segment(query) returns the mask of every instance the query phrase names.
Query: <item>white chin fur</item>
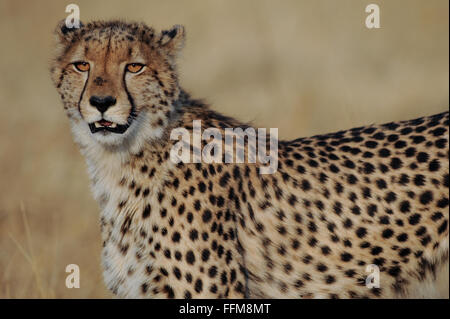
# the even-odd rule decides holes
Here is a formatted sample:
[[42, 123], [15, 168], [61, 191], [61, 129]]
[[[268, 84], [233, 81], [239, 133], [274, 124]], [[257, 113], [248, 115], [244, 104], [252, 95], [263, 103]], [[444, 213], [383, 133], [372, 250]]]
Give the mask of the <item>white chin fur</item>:
[[102, 131], [95, 133], [91, 133], [93, 139], [94, 139], [101, 144], [108, 146], [118, 146], [123, 143], [126, 138], [127, 133], [130, 128], [131, 130], [131, 125], [127, 130], [127, 131], [122, 134], [119, 134], [111, 132], [106, 131]]
[[[161, 137], [163, 132], [162, 128], [155, 129], [150, 126], [150, 120], [146, 111], [141, 111], [128, 128], [123, 134], [119, 134], [111, 132], [103, 132], [91, 133], [88, 124], [80, 117], [75, 121], [71, 121], [71, 125], [75, 141], [89, 150], [88, 153], [93, 153], [98, 152], [98, 148], [102, 146], [111, 150], [110, 148], [117, 148], [116, 150], [122, 153], [136, 152], [141, 149], [142, 145], [151, 140], [157, 139]], [[89, 155], [93, 154], [84, 154]]]

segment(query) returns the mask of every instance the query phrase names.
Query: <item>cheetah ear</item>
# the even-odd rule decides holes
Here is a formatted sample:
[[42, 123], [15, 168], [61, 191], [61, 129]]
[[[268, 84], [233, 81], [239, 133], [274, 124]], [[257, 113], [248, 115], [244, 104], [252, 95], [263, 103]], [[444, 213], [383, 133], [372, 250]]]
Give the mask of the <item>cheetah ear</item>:
[[61, 20], [58, 24], [55, 30], [55, 32], [57, 39], [60, 43], [64, 43], [69, 42], [74, 38], [75, 34], [78, 34], [78, 31], [84, 27], [83, 23], [80, 20], [80, 26], [79, 28], [73, 27], [68, 27], [66, 23], [66, 20]]
[[185, 28], [180, 25], [175, 25], [169, 30], [164, 30], [161, 32], [158, 44], [161, 50], [168, 55], [173, 58], [175, 58], [183, 47], [185, 40]]

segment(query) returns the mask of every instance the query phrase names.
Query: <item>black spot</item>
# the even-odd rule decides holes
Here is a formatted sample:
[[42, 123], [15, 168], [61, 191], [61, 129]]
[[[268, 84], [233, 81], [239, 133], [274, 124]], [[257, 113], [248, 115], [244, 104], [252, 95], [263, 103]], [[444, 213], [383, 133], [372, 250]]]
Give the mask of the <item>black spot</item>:
[[190, 239], [193, 241], [197, 240], [198, 238], [198, 231], [196, 229], [192, 229], [189, 234]]
[[389, 267], [388, 274], [394, 277], [396, 277], [400, 274], [401, 270], [399, 266], [394, 266], [390, 268]]
[[447, 141], [446, 139], [440, 139], [435, 142], [435, 146], [440, 149], [442, 149], [446, 147]]
[[391, 168], [396, 169], [397, 169], [401, 168], [403, 164], [401, 160], [399, 158], [395, 157], [393, 159], [392, 157], [390, 164]]
[[382, 148], [378, 153], [379, 156], [382, 157], [387, 157], [391, 155], [391, 151], [386, 148]]
[[355, 164], [350, 160], [346, 160], [344, 163], [344, 167], [345, 165], [346, 167], [351, 169], [355, 168]]
[[206, 191], [206, 187], [205, 183], [201, 182], [198, 184], [198, 188], [201, 193], [204, 193]]
[[175, 296], [173, 289], [168, 285], [166, 285], [163, 287], [163, 291], [167, 294], [167, 296], [169, 299], [173, 299]]
[[351, 269], [346, 271], [345, 270], [345, 275], [350, 278], [351, 278], [356, 274], [355, 270]]
[[202, 291], [203, 284], [201, 279], [197, 279], [195, 283], [195, 290], [198, 294], [199, 293]]
[[180, 241], [181, 237], [179, 232], [174, 232], [172, 236], [172, 240], [174, 243], [178, 243]]
[[430, 242], [431, 241], [431, 237], [428, 235], [426, 236], [424, 236], [421, 241], [421, 243], [423, 246], [427, 246]]
[[360, 215], [361, 213], [361, 211], [359, 207], [358, 206], [354, 206], [351, 208], [351, 212], [355, 215]]
[[166, 269], [162, 267], [161, 266], [160, 271], [162, 275], [167, 277], [168, 275], [168, 273]]
[[[317, 243], [317, 239], [315, 237], [311, 237], [308, 242], [308, 245], [312, 247], [315, 247]], [[281, 254], [281, 255], [285, 255], [283, 254], [285, 253]]]
[[382, 237], [387, 239], [392, 237], [394, 233], [392, 230], [393, 229], [388, 228], [384, 230], [383, 229], [382, 236]]
[[176, 251], [175, 254], [175, 259], [179, 261], [181, 260], [182, 256], [182, 254], [178, 251]]
[[219, 183], [221, 187], [225, 187], [227, 184], [230, 178], [230, 174], [227, 172], [225, 172], [221, 178], [220, 177]]
[[328, 270], [328, 267], [325, 265], [321, 263], [317, 265], [317, 270], [321, 272], [324, 272]]
[[400, 132], [400, 134], [405, 135], [411, 134], [410, 133], [414, 130], [410, 127], [407, 127], [403, 128]]
[[351, 220], [352, 219], [347, 218], [344, 223], [343, 225], [345, 229], [346, 228], [347, 229], [352, 227], [353, 223]]
[[297, 201], [297, 200], [296, 196], [292, 194], [289, 198], [288, 201], [288, 202], [291, 206], [295, 206], [295, 204]]
[[181, 204], [178, 209], [179, 216], [180, 215], [182, 215], [184, 213], [185, 209], [185, 205], [183, 204]]
[[410, 179], [408, 175], [404, 174], [403, 173], [400, 177], [399, 182], [401, 185], [407, 185], [409, 183]]
[[363, 158], [371, 158], [375, 155], [371, 152], [364, 152], [363, 154]]
[[375, 134], [372, 137], [377, 140], [383, 140], [385, 138], [385, 134], [383, 132], [379, 132]]
[[181, 278], [181, 272], [179, 268], [175, 266], [173, 269], [173, 273], [178, 280], [182, 279]]
[[356, 184], [356, 183], [358, 180], [355, 175], [351, 174], [349, 174], [347, 180], [349, 184], [352, 184], [350, 185]]
[[331, 250], [328, 246], [325, 246], [321, 247], [321, 250], [324, 255], [326, 255], [330, 254]]
[[404, 257], [408, 256], [411, 252], [412, 251], [408, 248], [404, 248], [400, 250], [398, 254], [399, 254], [400, 257]]
[[148, 285], [147, 283], [143, 283], [141, 286], [141, 290], [144, 294], [145, 293], [148, 291]]
[[411, 147], [407, 149], [406, 148], [405, 153], [406, 157], [413, 157], [416, 153], [416, 149], [413, 147]]
[[367, 233], [367, 232], [366, 228], [362, 227], [359, 227], [356, 231], [356, 235], [360, 238], [364, 238]]
[[195, 262], [195, 255], [192, 250], [189, 250], [186, 254], [186, 261], [188, 264], [193, 265]]
[[420, 222], [421, 216], [420, 214], [415, 214], [409, 217], [409, 221], [410, 225], [416, 225]]
[[375, 171], [375, 167], [370, 163], [366, 162], [364, 164], [363, 170], [365, 174], [370, 174], [374, 172]]
[[344, 252], [346, 253], [342, 253], [341, 256], [341, 260], [345, 262], [347, 262], [353, 259], [353, 257], [350, 253]]
[[384, 197], [386, 198], [384, 198], [387, 203], [390, 203], [395, 201], [397, 197], [395, 193], [394, 192], [390, 192]]
[[278, 233], [282, 234], [280, 235], [285, 235], [286, 233], [286, 228], [283, 226], [277, 226], [277, 229]]
[[369, 242], [365, 241], [360, 244], [360, 248], [366, 249], [364, 248], [369, 248], [371, 245]]
[[440, 234], [446, 231], [448, 226], [448, 222], [447, 220], [443, 220], [445, 221], [440, 225], [438, 229], [438, 233]]
[[393, 134], [392, 134], [388, 136], [388, 141], [391, 142], [397, 141], [399, 137], [397, 136], [399, 135]]
[[217, 267], [215, 266], [211, 266], [213, 267], [210, 267], [208, 271], [208, 275], [210, 278], [214, 278], [217, 274]]
[[370, 188], [366, 187], [364, 188], [363, 189], [363, 195], [365, 199], [370, 198], [371, 198], [371, 192]]
[[327, 275], [325, 280], [327, 284], [331, 284], [335, 282], [336, 281], [335, 277], [331, 275]]
[[202, 218], [203, 222], [208, 223], [210, 220], [211, 222], [212, 215], [210, 210], [208, 209], [206, 209], [203, 213]]
[[385, 225], [389, 224], [390, 222], [390, 220], [388, 216], [382, 216], [381, 218], [380, 216], [379, 222], [380, 224]]
[[442, 208], [444, 208], [448, 206], [449, 204], [449, 199], [447, 198], [444, 198], [440, 199], [437, 203], [437, 207]]
[[419, 163], [427, 162], [429, 158], [429, 155], [427, 153], [423, 152], [419, 152], [416, 158]]
[[371, 254], [374, 255], [378, 255], [384, 250], [381, 247], [377, 246], [373, 247], [371, 250]]
[[303, 179], [301, 183], [301, 186], [302, 190], [307, 191], [311, 189], [311, 185], [308, 180]]
[[414, 178], [414, 184], [417, 186], [423, 186], [425, 183], [425, 177], [423, 175], [419, 174], [417, 174]]
[[227, 274], [224, 270], [221, 274], [221, 281], [222, 285], [226, 285], [228, 280], [227, 278]]
[[375, 141], [368, 141], [365, 143], [366, 147], [371, 148], [372, 148], [372, 149], [377, 147], [378, 143]]
[[437, 212], [433, 214], [431, 218], [432, 218], [433, 221], [437, 221], [441, 219], [441, 217], [442, 219], [444, 215], [440, 212]]
[[202, 261], [206, 262], [207, 261], [208, 261], [210, 255], [210, 251], [207, 249], [203, 249], [202, 254]]
[[405, 200], [400, 203], [400, 210], [402, 213], [406, 213], [409, 212], [411, 207], [409, 201]]
[[440, 164], [439, 160], [435, 159], [436, 160], [432, 160], [429, 164], [429, 171], [431, 172], [438, 171], [440, 168]]
[[423, 205], [427, 205], [428, 204], [433, 200], [433, 196], [432, 192], [428, 191], [424, 191], [420, 196], [420, 201]]
[[377, 211], [378, 209], [376, 205], [374, 204], [372, 204], [367, 207], [367, 212], [369, 216], [373, 217]]
[[437, 137], [438, 136], [439, 136], [443, 135], [446, 131], [446, 129], [442, 127], [438, 127], [440, 128], [436, 128], [436, 129], [431, 131], [433, 135]]
[[211, 285], [210, 290], [211, 293], [217, 293], [218, 288], [216, 284], [212, 284], [214, 285]]
[[330, 171], [334, 173], [338, 173], [340, 171], [338, 167], [334, 164], [331, 164], [329, 168], [330, 168]]
[[379, 189], [383, 189], [387, 188], [387, 186], [386, 182], [382, 179], [378, 179], [376, 182], [377, 186]]
[[319, 163], [318, 165], [318, 162], [312, 159], [308, 161], [309, 166], [314, 167], [318, 167]]
[[148, 204], [147, 204], [144, 209], [142, 216], [144, 218], [148, 218], [150, 216], [151, 210], [151, 206]]
[[389, 171], [389, 167], [387, 165], [380, 163], [379, 166], [380, 171], [383, 173], [385, 173]]
[[396, 142], [395, 141], [394, 147], [398, 149], [403, 148], [407, 145], [405, 141], [400, 140]]
[[397, 236], [397, 240], [400, 242], [404, 242], [408, 239], [408, 235], [405, 233], [403, 233]]

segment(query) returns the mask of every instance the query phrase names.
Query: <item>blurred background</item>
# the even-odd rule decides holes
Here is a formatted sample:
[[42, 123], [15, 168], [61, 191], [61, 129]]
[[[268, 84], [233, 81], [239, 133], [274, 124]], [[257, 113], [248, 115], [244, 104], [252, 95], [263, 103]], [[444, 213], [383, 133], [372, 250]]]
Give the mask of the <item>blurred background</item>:
[[[286, 139], [340, 130], [366, 124], [413, 118], [444, 111], [449, 107], [449, 0], [339, 0], [311, 0], [253, 1], [231, 0], [148, 1], [32, 1], [0, 0], [0, 298], [96, 298], [111, 297], [104, 287], [101, 275], [99, 209], [90, 194], [85, 163], [72, 139], [67, 118], [49, 76], [49, 62], [52, 56], [53, 30], [59, 20], [66, 18], [65, 7], [72, 2], [80, 6], [81, 20], [120, 18], [142, 21], [158, 29], [182, 23], [187, 28], [187, 43], [179, 63], [182, 85], [196, 97], [206, 99], [214, 109], [261, 127], [278, 127], [280, 138]], [[81, 266], [81, 289], [65, 288], [65, 266], [72, 263]], [[381, 29], [367, 29], [365, 7], [370, 3], [379, 4], [381, 11]]]

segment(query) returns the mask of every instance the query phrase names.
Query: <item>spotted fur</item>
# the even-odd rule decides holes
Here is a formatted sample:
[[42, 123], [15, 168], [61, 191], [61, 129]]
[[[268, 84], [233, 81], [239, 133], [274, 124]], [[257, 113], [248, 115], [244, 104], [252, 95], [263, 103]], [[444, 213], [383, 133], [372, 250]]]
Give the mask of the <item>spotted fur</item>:
[[[448, 112], [408, 121], [361, 127], [330, 134], [279, 142], [278, 172], [268, 175], [259, 174], [260, 164], [230, 164], [212, 163], [174, 164], [169, 157], [175, 141], [168, 139], [172, 128], [183, 127], [192, 132], [192, 120], [202, 120], [203, 127], [230, 128], [247, 126], [215, 112], [202, 102], [191, 98], [179, 85], [175, 61], [184, 40], [184, 29], [179, 26], [159, 33], [141, 23], [94, 22], [75, 30], [59, 25], [56, 32], [58, 47], [52, 67], [52, 76], [70, 120], [75, 139], [87, 161], [93, 193], [101, 208], [102, 255], [105, 283], [111, 291], [121, 297], [188, 298], [373, 298], [448, 296], [448, 229], [449, 209]], [[131, 124], [124, 134], [91, 134], [86, 123], [98, 120], [100, 115], [87, 101], [92, 94], [110, 94], [119, 101], [105, 113], [109, 120]], [[380, 268], [381, 287], [369, 289], [365, 285], [367, 275], [366, 268], [371, 263]], [[135, 77], [124, 73], [124, 65], [134, 62], [146, 64], [145, 70]], [[74, 61], [88, 61], [92, 66], [88, 74], [79, 74], [73, 68]], [[436, 285], [446, 272], [444, 293]]]

